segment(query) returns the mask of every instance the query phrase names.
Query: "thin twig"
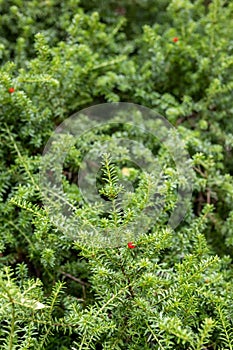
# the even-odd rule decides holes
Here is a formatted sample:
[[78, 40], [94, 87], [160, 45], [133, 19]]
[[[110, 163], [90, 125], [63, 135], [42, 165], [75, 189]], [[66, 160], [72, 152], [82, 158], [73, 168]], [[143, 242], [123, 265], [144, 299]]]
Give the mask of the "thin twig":
[[207, 204], [210, 204], [211, 202], [211, 192], [209, 188], [207, 190], [206, 196], [207, 194]]
[[81, 280], [82, 279], [77, 278], [74, 276], [70, 274], [63, 271], [60, 271], [60, 273], [71, 279], [80, 284], [83, 286], [90, 286], [90, 284]]
[[202, 172], [200, 169], [194, 166], [193, 168], [201, 175], [205, 178], [207, 178], [207, 174]]

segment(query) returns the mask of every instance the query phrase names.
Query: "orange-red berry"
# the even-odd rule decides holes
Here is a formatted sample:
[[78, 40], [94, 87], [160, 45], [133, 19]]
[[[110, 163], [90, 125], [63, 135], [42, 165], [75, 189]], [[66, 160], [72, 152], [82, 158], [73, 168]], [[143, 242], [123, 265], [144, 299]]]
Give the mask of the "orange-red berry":
[[173, 40], [174, 44], [175, 43], [180, 39], [178, 37], [174, 37]]
[[14, 93], [15, 91], [16, 90], [12, 87], [11, 86], [8, 90], [9, 93]]
[[129, 249], [133, 249], [137, 247], [131, 242], [128, 242], [128, 247]]

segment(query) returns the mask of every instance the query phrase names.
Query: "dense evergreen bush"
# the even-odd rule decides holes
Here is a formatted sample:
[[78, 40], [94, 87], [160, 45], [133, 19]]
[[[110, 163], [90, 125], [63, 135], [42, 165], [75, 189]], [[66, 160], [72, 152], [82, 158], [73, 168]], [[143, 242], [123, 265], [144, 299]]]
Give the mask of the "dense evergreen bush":
[[[233, 271], [232, 267], [233, 225], [233, 166], [232, 157], [233, 135], [232, 79], [233, 73], [233, 2], [220, 0], [204, 1], [175, 0], [171, 1], [129, 0], [116, 1], [0, 0], [1, 25], [0, 48], [1, 69], [0, 160], [0, 219], [1, 225], [0, 238], [0, 349], [83, 349], [178, 349], [182, 350], [233, 349]], [[121, 101], [141, 104], [165, 116], [177, 129], [190, 156], [194, 173], [193, 195], [182, 223], [174, 230], [167, 225], [168, 218], [176, 204], [176, 186], [182, 184], [168, 150], [152, 137], [146, 137], [138, 130], [118, 122], [115, 128], [93, 129], [70, 149], [65, 161], [62, 178], [64, 190], [79, 215], [97, 227], [124, 231], [125, 223], [139, 215], [145, 204], [148, 188], [157, 185], [156, 178], [150, 178], [134, 164], [123, 161], [128, 149], [123, 143], [119, 149], [119, 138], [134, 139], [151, 152], [142, 154], [151, 162], [155, 161], [163, 167], [164, 175], [159, 190], [164, 195], [165, 204], [157, 221], [135, 241], [127, 244], [107, 248], [81, 243], [73, 227], [69, 235], [54, 225], [43, 203], [39, 178], [42, 153], [47, 141], [58, 125], [80, 109], [96, 104]], [[107, 139], [109, 146], [96, 182], [100, 195], [111, 204], [110, 214], [103, 213], [98, 205], [87, 205], [76, 183], [76, 177], [86, 153]], [[135, 190], [123, 208], [118, 206], [117, 198], [122, 189], [118, 180], [132, 182]], [[80, 129], [86, 122], [85, 118], [80, 121]], [[135, 149], [136, 155], [141, 153], [140, 147]], [[157, 124], [151, 119], [151, 129]], [[78, 226], [79, 235], [83, 228]]]

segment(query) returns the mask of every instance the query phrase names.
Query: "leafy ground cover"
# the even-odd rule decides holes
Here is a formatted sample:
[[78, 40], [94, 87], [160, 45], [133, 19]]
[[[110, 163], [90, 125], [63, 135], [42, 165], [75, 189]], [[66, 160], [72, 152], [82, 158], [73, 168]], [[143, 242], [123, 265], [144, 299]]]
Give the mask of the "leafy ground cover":
[[[233, 267], [233, 164], [232, 160], [233, 130], [232, 80], [233, 72], [233, 5], [232, 1], [144, 0], [112, 1], [0, 0], [0, 60], [0, 101], [1, 105], [0, 122], [0, 227], [0, 349], [82, 350], [86, 349], [233, 350]], [[159, 187], [159, 194], [163, 194], [165, 201], [158, 219], [150, 224], [150, 229], [140, 231], [136, 241], [113, 247], [82, 243], [77, 237], [86, 231], [84, 226], [59, 228], [53, 223], [43, 201], [40, 183], [41, 160], [44, 147], [58, 125], [75, 113], [85, 108], [107, 102], [125, 102], [138, 104], [160, 113], [177, 129], [191, 160], [194, 175], [193, 192], [183, 221], [174, 230], [167, 225], [170, 215], [176, 204], [176, 189], [181, 182], [169, 153], [154, 137], [145, 137], [139, 129], [123, 125], [118, 121], [115, 127], [93, 128], [70, 149], [64, 162], [62, 176], [63, 190], [79, 215], [100, 230], [125, 233], [126, 224], [139, 216], [146, 203], [146, 194], [157, 184], [155, 176], [149, 177], [133, 163], [123, 160], [128, 148], [123, 143], [119, 149], [119, 139], [132, 139], [151, 152], [143, 153], [149, 163], [157, 162], [163, 169], [163, 180]], [[105, 140], [110, 148], [104, 154], [96, 182], [99, 193], [110, 207], [107, 213], [98, 205], [87, 205], [77, 184], [77, 174], [81, 170], [88, 173], [88, 168], [83, 165], [85, 154], [94, 148], [99, 149]], [[120, 202], [122, 188], [119, 181], [130, 181], [134, 190], [124, 202]], [[79, 121], [80, 131], [88, 121], [82, 117]], [[157, 127], [152, 117], [147, 123], [152, 129]], [[134, 149], [136, 157], [142, 152], [139, 146]], [[93, 180], [87, 176], [88, 184]], [[145, 122], [139, 118], [142, 127]]]

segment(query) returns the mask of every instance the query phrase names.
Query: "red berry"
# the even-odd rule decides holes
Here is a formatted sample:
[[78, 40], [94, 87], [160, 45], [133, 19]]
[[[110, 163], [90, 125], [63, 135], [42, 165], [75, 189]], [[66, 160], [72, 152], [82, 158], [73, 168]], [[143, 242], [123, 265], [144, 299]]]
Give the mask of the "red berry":
[[174, 37], [173, 40], [174, 44], [175, 43], [180, 39], [178, 37]]
[[131, 242], [128, 242], [128, 247], [129, 249], [133, 249], [137, 247]]
[[14, 93], [15, 91], [16, 90], [12, 87], [11, 86], [8, 90], [9, 93]]

